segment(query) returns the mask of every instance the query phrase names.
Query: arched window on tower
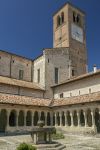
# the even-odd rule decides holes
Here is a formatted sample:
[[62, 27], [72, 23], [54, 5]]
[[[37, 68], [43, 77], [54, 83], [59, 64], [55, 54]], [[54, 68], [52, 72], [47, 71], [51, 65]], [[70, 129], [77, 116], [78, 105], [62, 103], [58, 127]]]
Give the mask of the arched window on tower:
[[57, 19], [57, 27], [60, 26], [61, 22], [60, 21], [60, 16], [58, 14]]
[[64, 23], [64, 12], [62, 12], [61, 15], [61, 22]]
[[81, 16], [78, 14], [76, 18], [77, 24], [81, 25]]
[[75, 24], [76, 20], [76, 14], [77, 13], [73, 12], [73, 21]]

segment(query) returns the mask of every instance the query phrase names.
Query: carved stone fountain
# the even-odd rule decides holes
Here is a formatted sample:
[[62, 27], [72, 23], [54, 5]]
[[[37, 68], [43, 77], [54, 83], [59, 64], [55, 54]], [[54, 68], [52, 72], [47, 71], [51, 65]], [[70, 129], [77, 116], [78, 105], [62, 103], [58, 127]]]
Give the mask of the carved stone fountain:
[[31, 136], [33, 140], [34, 144], [47, 144], [45, 143], [49, 144], [52, 143], [52, 139], [51, 135], [56, 132], [55, 128], [53, 127], [44, 127], [44, 121], [38, 121], [37, 125], [39, 126], [34, 128], [33, 129], [31, 133]]

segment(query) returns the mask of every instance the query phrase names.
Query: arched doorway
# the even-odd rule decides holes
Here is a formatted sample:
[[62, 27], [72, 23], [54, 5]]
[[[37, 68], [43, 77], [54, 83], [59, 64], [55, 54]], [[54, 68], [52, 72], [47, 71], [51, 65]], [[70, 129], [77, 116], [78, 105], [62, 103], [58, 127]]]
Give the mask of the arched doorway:
[[65, 126], [65, 115], [63, 111], [62, 114], [62, 126]]
[[85, 126], [85, 122], [84, 113], [82, 109], [80, 112], [80, 124], [81, 126]]
[[16, 111], [14, 110], [12, 110], [9, 117], [9, 124], [11, 127], [15, 127], [16, 125]]
[[45, 124], [45, 116], [43, 111], [42, 110], [40, 119], [42, 122], [43, 120]]
[[61, 119], [60, 121], [59, 111], [57, 114], [57, 125], [60, 126], [60, 123]]
[[34, 126], [37, 126], [38, 118], [39, 120], [38, 114], [37, 110], [36, 112], [35, 110], [34, 117]]
[[55, 126], [55, 113], [53, 113], [53, 126]]
[[71, 126], [71, 118], [69, 110], [67, 113], [67, 120], [68, 126]]
[[78, 126], [78, 119], [76, 109], [73, 114], [73, 120], [74, 126]]
[[2, 109], [0, 115], [0, 132], [5, 132], [5, 131], [7, 124], [7, 113], [5, 109]]
[[24, 112], [22, 110], [19, 112], [18, 121], [18, 126], [24, 126]]
[[100, 133], [100, 118], [99, 111], [98, 107], [95, 111], [95, 124], [97, 128], [97, 132]]
[[91, 110], [89, 108], [87, 111], [87, 123], [89, 127], [92, 127], [92, 119]]
[[48, 111], [47, 116], [47, 126], [50, 126], [51, 125], [51, 121], [50, 114]]
[[31, 126], [32, 124], [32, 116], [31, 111], [29, 111], [27, 112], [26, 121], [26, 126]]

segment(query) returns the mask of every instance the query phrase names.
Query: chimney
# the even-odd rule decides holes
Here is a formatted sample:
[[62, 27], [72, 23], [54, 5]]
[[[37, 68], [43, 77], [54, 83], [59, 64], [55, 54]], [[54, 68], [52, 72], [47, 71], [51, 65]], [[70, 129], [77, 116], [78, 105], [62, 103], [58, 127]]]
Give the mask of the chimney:
[[94, 74], [97, 70], [97, 68], [95, 64], [93, 67]]

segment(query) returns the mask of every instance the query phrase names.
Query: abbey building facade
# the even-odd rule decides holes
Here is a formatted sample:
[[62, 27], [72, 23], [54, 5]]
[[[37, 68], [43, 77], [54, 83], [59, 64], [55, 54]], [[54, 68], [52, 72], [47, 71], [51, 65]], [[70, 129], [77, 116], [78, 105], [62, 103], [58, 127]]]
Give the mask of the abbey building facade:
[[45, 122], [45, 126], [55, 126], [59, 130], [63, 130], [67, 132], [100, 132], [100, 70], [97, 70], [95, 65], [93, 72], [88, 73], [87, 60], [86, 38], [85, 25], [85, 13], [71, 4], [67, 3], [63, 6], [53, 16], [53, 48], [43, 49], [43, 54], [34, 60], [32, 60], [6, 52], [1, 50], [0, 53], [0, 132], [7, 133], [21, 133], [31, 131], [37, 124], [38, 120], [42, 120]]

